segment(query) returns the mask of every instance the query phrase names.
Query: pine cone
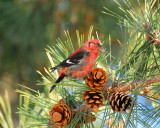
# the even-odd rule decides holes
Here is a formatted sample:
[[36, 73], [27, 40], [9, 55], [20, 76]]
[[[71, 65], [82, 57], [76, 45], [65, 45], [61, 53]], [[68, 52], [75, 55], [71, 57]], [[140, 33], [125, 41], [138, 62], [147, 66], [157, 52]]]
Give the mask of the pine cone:
[[86, 105], [95, 112], [98, 112], [100, 106], [101, 107], [103, 105], [103, 101], [101, 92], [99, 91], [101, 90], [96, 90], [88, 89], [82, 93], [83, 97], [82, 100], [85, 100], [85, 105]]
[[121, 92], [117, 92], [115, 93], [111, 93], [109, 98], [109, 102], [111, 107], [113, 111], [119, 112], [123, 111], [121, 112], [125, 112], [127, 108], [129, 110], [131, 106], [132, 101], [131, 97], [130, 97], [125, 93]]
[[89, 88], [94, 89], [102, 89], [107, 83], [108, 77], [105, 71], [101, 68], [93, 68], [90, 75], [88, 76], [87, 76], [86, 80], [86, 84]]
[[[89, 115], [86, 115], [83, 120], [83, 117], [82, 116], [81, 121], [78, 122], [75, 127], [75, 128], [79, 128], [79, 125], [81, 122], [82, 121], [85, 120], [87, 124], [88, 123], [90, 122], [90, 118], [92, 122], [96, 121], [96, 120], [95, 116], [91, 113], [90, 117]], [[87, 113], [86, 112], [86, 114], [87, 114]], [[85, 123], [85, 122], [84, 121], [84, 123]]]
[[51, 121], [55, 123], [53, 124], [57, 127], [60, 127], [67, 126], [67, 124], [69, 124], [71, 117], [71, 111], [69, 107], [65, 104], [58, 104], [54, 105], [51, 109], [51, 110], [49, 114], [51, 118]]
[[82, 117], [76, 125], [75, 128], [79, 128], [79, 124], [84, 120], [87, 122], [85, 123], [89, 123], [91, 120], [92, 122], [96, 120], [95, 116], [91, 113], [90, 112], [90, 108], [86, 107], [87, 106], [83, 106], [81, 107], [80, 107], [76, 109], [73, 110], [73, 116], [78, 115], [76, 114], [80, 114]]

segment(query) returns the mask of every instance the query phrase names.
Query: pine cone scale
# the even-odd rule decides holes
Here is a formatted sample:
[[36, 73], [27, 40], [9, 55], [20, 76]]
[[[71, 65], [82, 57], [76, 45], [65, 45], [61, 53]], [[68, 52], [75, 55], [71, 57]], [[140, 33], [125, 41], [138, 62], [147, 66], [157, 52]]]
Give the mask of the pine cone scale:
[[94, 99], [99, 99], [99, 96], [95, 96], [97, 95], [93, 96]]
[[98, 100], [97, 99], [95, 103], [100, 104], [102, 103]]
[[92, 99], [90, 99], [88, 103], [92, 103], [96, 101]]

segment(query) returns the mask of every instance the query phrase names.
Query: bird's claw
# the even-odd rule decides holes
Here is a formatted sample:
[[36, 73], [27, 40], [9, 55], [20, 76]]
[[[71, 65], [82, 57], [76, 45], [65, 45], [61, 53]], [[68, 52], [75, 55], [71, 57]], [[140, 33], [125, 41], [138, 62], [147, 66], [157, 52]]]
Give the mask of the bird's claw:
[[57, 68], [55, 67], [50, 68], [51, 72], [50, 70], [50, 73], [54, 72]]

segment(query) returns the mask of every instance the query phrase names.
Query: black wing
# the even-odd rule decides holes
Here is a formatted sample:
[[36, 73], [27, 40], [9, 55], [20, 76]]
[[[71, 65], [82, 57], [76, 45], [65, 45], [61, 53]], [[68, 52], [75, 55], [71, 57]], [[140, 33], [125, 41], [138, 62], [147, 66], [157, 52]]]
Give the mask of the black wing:
[[75, 65], [79, 64], [84, 57], [85, 56], [89, 54], [89, 52], [85, 51], [84, 52], [80, 51], [81, 52], [78, 52], [72, 56], [68, 58], [62, 62], [58, 65], [50, 69], [52, 69], [52, 72], [58, 68], [67, 67], [74, 65]]

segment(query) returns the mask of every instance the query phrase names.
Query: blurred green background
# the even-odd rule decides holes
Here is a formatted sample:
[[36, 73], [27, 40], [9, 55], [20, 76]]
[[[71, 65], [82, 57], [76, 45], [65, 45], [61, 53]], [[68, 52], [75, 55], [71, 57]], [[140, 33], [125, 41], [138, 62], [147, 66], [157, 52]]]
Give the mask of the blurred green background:
[[[118, 8], [112, 0], [51, 0], [0, 0], [0, 92], [3, 96], [4, 90], [8, 90], [13, 108], [13, 112], [16, 112], [16, 108], [18, 103], [18, 96], [15, 92], [15, 88], [21, 88], [16, 84], [22, 84], [32, 88], [39, 89], [44, 87], [36, 86], [37, 80], [41, 79], [39, 75], [36, 72], [37, 69], [43, 73], [43, 67], [50, 66], [44, 49], [45, 49], [47, 45], [54, 45], [56, 39], [59, 38], [62, 40], [65, 40], [64, 30], [69, 30], [72, 39], [75, 43], [75, 47], [77, 48], [76, 41], [76, 30], [80, 30], [80, 34], [84, 33], [85, 37], [85, 41], [87, 41], [87, 37], [89, 30], [92, 24], [94, 27], [94, 31], [93, 35], [95, 35], [95, 31], [97, 31], [99, 35], [100, 40], [104, 41], [108, 43], [109, 33], [112, 38], [112, 55], [117, 56], [118, 52], [118, 48], [120, 51], [120, 47], [117, 40], [118, 38], [123, 44], [124, 38], [124, 34], [118, 24], [118, 20], [101, 12], [104, 11], [103, 6], [111, 9], [118, 13]], [[15, 117], [15, 126], [17, 121]], [[16, 114], [13, 115], [17, 118]]]

